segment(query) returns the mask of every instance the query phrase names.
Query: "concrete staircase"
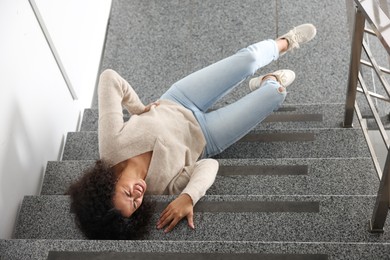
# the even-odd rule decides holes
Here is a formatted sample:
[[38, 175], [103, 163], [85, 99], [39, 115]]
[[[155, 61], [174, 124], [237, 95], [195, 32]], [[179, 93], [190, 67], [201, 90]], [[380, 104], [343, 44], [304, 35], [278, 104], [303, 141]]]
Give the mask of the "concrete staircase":
[[[63, 194], [69, 183], [79, 177], [81, 172], [98, 158], [97, 133], [97, 108], [85, 110], [80, 132], [68, 133], [62, 161], [48, 162], [40, 196], [26, 196], [22, 204], [13, 239], [0, 241], [0, 259], [268, 259], [272, 260], [293, 259], [390, 259], [390, 231], [380, 235], [370, 234], [367, 230], [379, 183], [361, 129], [344, 129], [340, 127], [342, 122], [349, 53], [345, 3], [339, 0], [265, 1], [252, 0], [238, 1], [229, 0], [197, 1], [186, 0], [166, 1], [119, 0], [114, 2], [102, 68], [113, 68], [129, 80], [145, 103], [156, 100], [172, 82], [192, 71], [230, 54], [239, 47], [259, 39], [275, 37], [278, 32], [285, 32], [293, 25], [311, 21], [317, 26], [318, 35], [315, 41], [295, 53], [284, 56], [259, 74], [281, 68], [294, 69], [297, 75], [285, 105], [240, 141], [217, 157], [221, 166], [215, 183], [197, 205], [195, 211], [195, 231], [190, 230], [183, 220], [169, 235], [155, 229], [158, 213], [174, 196], [152, 196], [157, 203], [157, 211], [148, 229], [150, 233], [146, 241], [87, 241], [75, 226], [69, 204], [69, 198]], [[246, 82], [216, 106], [228, 103], [249, 92]]]

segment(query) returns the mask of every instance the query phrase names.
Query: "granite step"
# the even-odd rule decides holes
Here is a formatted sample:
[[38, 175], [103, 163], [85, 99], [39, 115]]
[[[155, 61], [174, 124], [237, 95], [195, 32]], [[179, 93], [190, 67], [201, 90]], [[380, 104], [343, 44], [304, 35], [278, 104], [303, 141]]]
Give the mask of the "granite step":
[[[207, 192], [208, 195], [306, 195], [375, 195], [379, 186], [379, 181], [373, 167], [371, 158], [348, 159], [344, 158], [330, 159], [219, 159], [220, 168], [215, 183]], [[48, 161], [41, 191], [41, 195], [63, 195], [70, 184], [81, 176], [83, 171], [94, 164], [93, 160], [79, 161]]]
[[0, 259], [5, 260], [24, 260], [28, 259], [41, 260], [65, 259], [69, 260], [84, 259], [112, 259], [119, 260], [128, 259], [147, 260], [154, 259], [165, 260], [188, 259], [210, 260], [249, 259], [278, 260], [343, 260], [347, 259], [362, 260], [386, 260], [390, 251], [390, 244], [378, 243], [326, 243], [322, 244], [310, 242], [294, 242], [230, 241], [116, 241], [66, 240], [49, 240], [11, 239], [9, 240], [0, 240]]
[[[256, 127], [257, 130], [274, 129], [279, 129], [324, 128], [340, 128], [343, 120], [345, 104], [299, 104], [295, 105], [286, 105], [282, 107], [277, 111], [272, 114], [264, 121]], [[81, 127], [81, 131], [97, 131], [98, 127], [98, 109], [86, 109], [84, 112]], [[131, 116], [124, 110], [124, 121], [127, 121]], [[359, 127], [359, 125], [355, 118], [354, 126]]]
[[[243, 158], [327, 158], [340, 158], [369, 157], [369, 152], [361, 130], [359, 129], [302, 129], [300, 130], [258, 130], [250, 132], [249, 134], [217, 156], [215, 158]], [[63, 155], [62, 160], [93, 160], [99, 158], [98, 147], [98, 135], [95, 130], [90, 132], [72, 132], [68, 133]]]
[[[290, 30], [293, 26], [309, 22], [316, 26], [318, 32], [315, 39], [297, 51], [284, 56], [260, 70], [259, 75], [286, 68], [294, 70], [297, 75], [286, 101], [296, 104], [322, 102], [326, 103], [345, 102], [350, 48], [345, 1], [333, 0], [292, 1], [284, 0], [267, 2], [268, 8], [259, 8], [259, 0], [239, 1], [205, 1], [200, 2], [184, 1], [179, 4], [175, 2], [131, 0], [131, 4], [120, 0], [112, 6], [115, 14], [111, 17], [102, 67], [115, 69], [134, 87], [141, 99], [146, 103], [156, 100], [176, 81], [190, 73], [228, 56], [251, 43], [264, 39], [274, 38]], [[247, 82], [244, 82], [242, 87], [238, 87], [236, 91], [226, 96], [225, 100], [232, 101], [248, 92]]]
[[[375, 201], [375, 196], [253, 196], [206, 196], [196, 205], [194, 217], [196, 230], [192, 230], [188, 228], [186, 221], [180, 222], [172, 232], [165, 234], [154, 227], [158, 217], [165, 206], [172, 200], [175, 196], [150, 196], [152, 200], [156, 201], [157, 207], [150, 223], [147, 227], [149, 233], [145, 238], [146, 240], [183, 241], [259, 241], [341, 243], [390, 243], [390, 232], [385, 232], [381, 235], [373, 235], [367, 231], [367, 225], [370, 218]], [[23, 201], [18, 219], [14, 238], [19, 239], [85, 239], [76, 227], [70, 210], [69, 197], [65, 196], [26, 196]], [[384, 227], [389, 227], [389, 220]]]

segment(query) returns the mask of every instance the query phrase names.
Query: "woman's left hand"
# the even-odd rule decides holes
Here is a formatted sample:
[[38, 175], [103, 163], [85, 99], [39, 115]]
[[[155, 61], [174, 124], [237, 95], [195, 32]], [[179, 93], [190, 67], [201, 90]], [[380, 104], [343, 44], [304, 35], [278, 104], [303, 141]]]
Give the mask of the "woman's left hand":
[[160, 216], [160, 218], [157, 224], [157, 229], [161, 229], [168, 225], [169, 225], [164, 231], [165, 233], [169, 232], [176, 226], [179, 221], [185, 217], [187, 217], [188, 225], [190, 228], [195, 229], [194, 225], [193, 216], [193, 203], [191, 197], [187, 194], [182, 194], [178, 197], [167, 206]]

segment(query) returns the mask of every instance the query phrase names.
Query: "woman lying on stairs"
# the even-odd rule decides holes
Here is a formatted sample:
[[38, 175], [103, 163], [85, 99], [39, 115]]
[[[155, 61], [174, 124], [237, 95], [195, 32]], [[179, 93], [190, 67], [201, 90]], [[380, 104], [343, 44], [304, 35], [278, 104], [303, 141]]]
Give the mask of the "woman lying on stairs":
[[[119, 74], [112, 70], [106, 70], [101, 74], [98, 88], [99, 116], [99, 143], [100, 159], [76, 182], [70, 186], [68, 193], [71, 197], [71, 204], [78, 226], [89, 239], [143, 239], [148, 221], [153, 212], [153, 208], [145, 195], [178, 195], [162, 212], [156, 224], [157, 228], [169, 233], [183, 217], [187, 219], [189, 227], [194, 229], [193, 208], [214, 182], [218, 169], [218, 162], [210, 157], [220, 153], [240, 139], [282, 104], [286, 96], [286, 88], [295, 80], [295, 73], [290, 70], [279, 70], [250, 80], [249, 85], [251, 92], [234, 103], [213, 111], [207, 112], [212, 105], [247, 78], [254, 75], [256, 71], [287, 52], [313, 39], [317, 29], [311, 24], [302, 24], [275, 40], [261, 41], [239, 51], [235, 54], [190, 75], [173, 84], [159, 100], [146, 106], [141, 101], [131, 86]], [[128, 122], [124, 122], [122, 106], [132, 115]]]

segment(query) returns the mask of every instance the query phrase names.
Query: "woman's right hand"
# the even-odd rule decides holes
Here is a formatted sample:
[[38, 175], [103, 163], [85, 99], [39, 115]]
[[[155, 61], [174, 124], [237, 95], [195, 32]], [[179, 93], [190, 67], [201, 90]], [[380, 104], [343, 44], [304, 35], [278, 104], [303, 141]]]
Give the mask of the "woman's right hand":
[[155, 106], [155, 107], [159, 105], [159, 103], [157, 102], [153, 102], [151, 103], [146, 106], [145, 107], [145, 108], [143, 112], [144, 113], [149, 112], [152, 107]]

